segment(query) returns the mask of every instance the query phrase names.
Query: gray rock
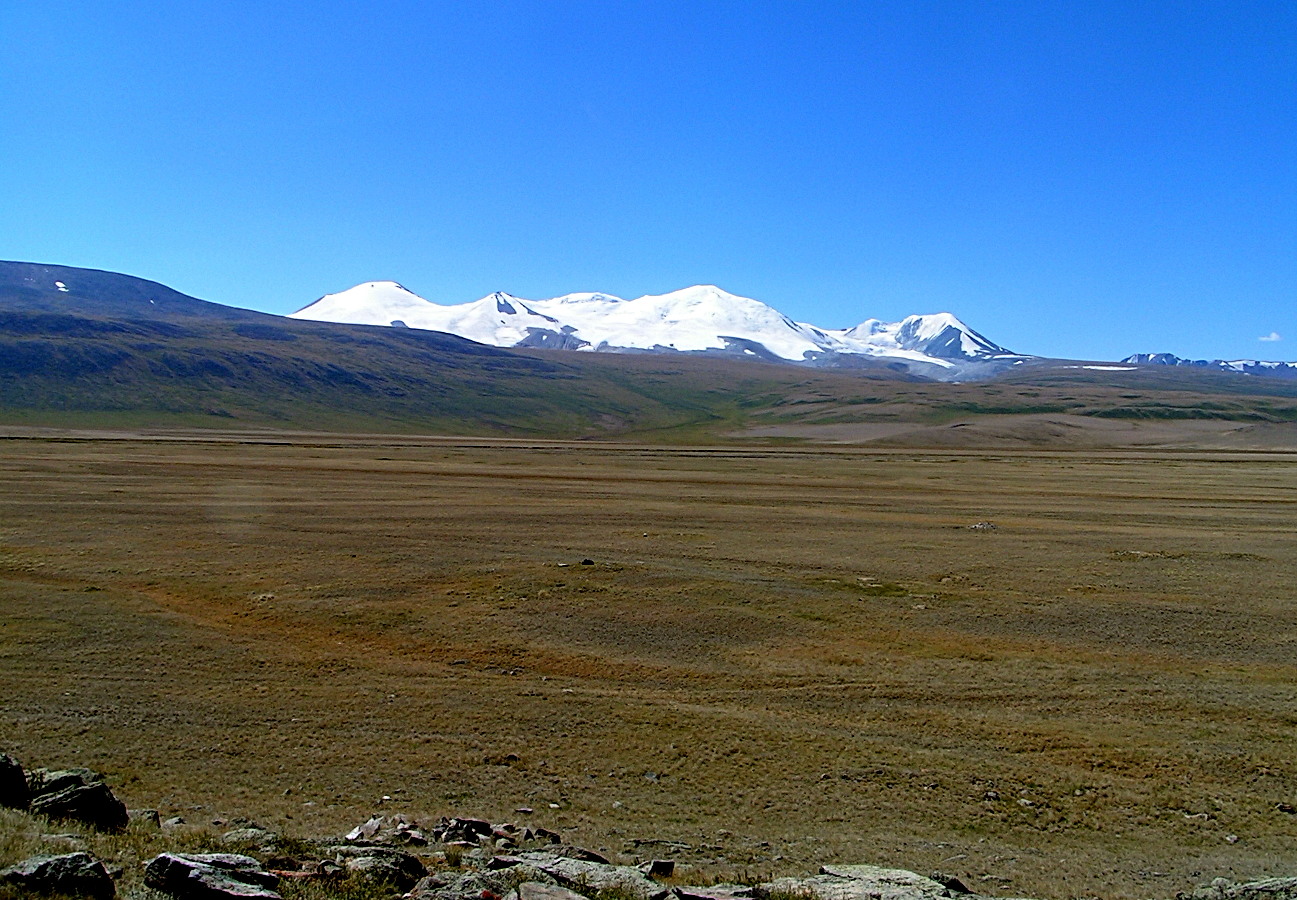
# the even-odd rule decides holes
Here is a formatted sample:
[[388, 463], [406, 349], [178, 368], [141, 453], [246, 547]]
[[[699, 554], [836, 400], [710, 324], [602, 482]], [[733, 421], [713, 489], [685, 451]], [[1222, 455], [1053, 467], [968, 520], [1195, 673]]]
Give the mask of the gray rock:
[[1240, 883], [1234, 883], [1222, 878], [1215, 879], [1211, 884], [1200, 887], [1187, 894], [1183, 893], [1176, 895], [1181, 900], [1297, 900], [1297, 877], [1284, 877]]
[[513, 886], [520, 882], [549, 883], [543, 873], [522, 865], [503, 872], [470, 872], [466, 873], [438, 872], [421, 879], [406, 896], [407, 900], [480, 900], [485, 895], [502, 897], [511, 891]]
[[84, 851], [65, 855], [33, 857], [0, 872], [0, 883], [10, 884], [26, 892], [90, 897], [94, 900], [109, 900], [115, 896], [115, 884], [102, 862]]
[[103, 775], [90, 769], [81, 766], [68, 769], [54, 770], [42, 768], [29, 770], [26, 777], [29, 789], [33, 796], [46, 793], [54, 793], [70, 786], [100, 782], [104, 781]]
[[945, 900], [953, 895], [943, 884], [908, 870], [890, 869], [867, 865], [831, 865], [821, 867], [819, 875], [809, 878], [782, 878], [763, 886], [767, 891], [808, 895], [820, 900]]
[[106, 831], [123, 831], [129, 823], [129, 817], [124, 803], [116, 798], [103, 780], [103, 776], [88, 769], [54, 770], [37, 769], [27, 774], [27, 784], [31, 794], [30, 811], [54, 819], [74, 820], [93, 828]]
[[260, 863], [251, 857], [235, 854], [187, 854], [165, 853], [154, 858], [146, 867], [144, 879], [146, 886], [163, 891], [183, 900], [282, 900], [275, 889], [278, 884], [278, 877], [262, 869]]
[[679, 900], [748, 900], [759, 894], [752, 886], [733, 884], [718, 884], [706, 887], [692, 886], [678, 886], [672, 889], [672, 894]]
[[646, 898], [666, 897], [667, 892], [636, 868], [629, 866], [620, 866], [574, 858], [549, 851], [530, 851], [517, 855], [525, 864], [542, 872], [564, 887], [603, 890], [615, 890], [637, 894]]
[[569, 889], [556, 885], [533, 881], [527, 881], [519, 884], [505, 896], [504, 900], [587, 900], [583, 896]]
[[0, 754], [0, 807], [26, 810], [30, 803], [30, 790], [28, 786], [25, 773], [17, 760], [5, 754]]
[[357, 875], [371, 881], [389, 883], [402, 890], [411, 890], [427, 873], [425, 867], [416, 857], [404, 851], [392, 847], [355, 845], [341, 845], [328, 848], [325, 852], [332, 857], [334, 862], [351, 874]]

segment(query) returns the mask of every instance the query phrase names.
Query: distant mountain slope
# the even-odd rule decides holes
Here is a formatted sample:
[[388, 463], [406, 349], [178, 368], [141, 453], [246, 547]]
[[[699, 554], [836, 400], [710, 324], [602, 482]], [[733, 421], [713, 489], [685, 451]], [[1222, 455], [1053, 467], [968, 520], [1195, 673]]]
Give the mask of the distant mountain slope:
[[369, 282], [322, 298], [293, 314], [293, 318], [344, 323], [399, 326], [454, 333], [485, 344], [502, 347], [539, 347], [587, 351], [685, 353], [754, 358], [822, 366], [859, 364], [853, 357], [866, 357], [940, 380], [958, 379], [972, 363], [982, 375], [991, 367], [1001, 369], [1022, 358], [975, 332], [950, 313], [909, 317], [893, 324], [870, 319], [852, 328], [833, 330], [795, 321], [760, 301], [731, 294], [713, 285], [700, 285], [661, 295], [647, 295], [630, 301], [602, 293], [570, 294], [548, 299], [527, 300], [499, 292], [469, 303], [447, 306], [429, 302], [394, 282]]
[[1297, 379], [1297, 362], [1262, 361], [1250, 359], [1226, 361], [1221, 359], [1209, 360], [1193, 360], [1182, 358], [1170, 353], [1156, 353], [1152, 354], [1135, 354], [1126, 358], [1123, 362], [1140, 365], [1181, 366], [1226, 371], [1252, 375]]
[[20, 308], [24, 310], [168, 320], [197, 317], [230, 321], [274, 321], [278, 317], [201, 300], [186, 295], [158, 283], [123, 274], [64, 266], [5, 261], [0, 263], [0, 310]]

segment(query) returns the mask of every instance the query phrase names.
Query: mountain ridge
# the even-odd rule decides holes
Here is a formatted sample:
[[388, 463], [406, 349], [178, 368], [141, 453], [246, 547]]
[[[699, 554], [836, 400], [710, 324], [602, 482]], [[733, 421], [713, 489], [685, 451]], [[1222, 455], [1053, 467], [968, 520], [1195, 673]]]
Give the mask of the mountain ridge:
[[445, 305], [426, 300], [394, 281], [371, 281], [325, 296], [290, 314], [290, 318], [343, 323], [419, 328], [453, 333], [491, 346], [519, 348], [528, 347], [605, 352], [683, 353], [761, 358], [809, 366], [852, 365], [851, 357], [869, 357], [936, 380], [959, 380], [971, 367], [1000, 370], [1026, 358], [990, 341], [950, 313], [913, 315], [893, 324], [870, 318], [849, 328], [829, 329], [795, 320], [763, 302], [724, 291], [716, 285], [701, 284], [662, 294], [626, 299], [602, 292], [573, 293], [545, 299], [526, 299], [498, 291], [469, 303]]

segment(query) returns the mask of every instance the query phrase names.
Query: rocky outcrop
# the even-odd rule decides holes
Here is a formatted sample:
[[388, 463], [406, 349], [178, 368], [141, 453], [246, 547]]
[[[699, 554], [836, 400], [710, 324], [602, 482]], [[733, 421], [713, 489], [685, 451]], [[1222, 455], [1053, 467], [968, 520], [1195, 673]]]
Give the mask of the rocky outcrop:
[[85, 851], [62, 855], [33, 857], [0, 872], [0, 884], [8, 884], [28, 893], [86, 897], [92, 900], [111, 900], [115, 895], [115, 885], [103, 863]]
[[1297, 900], [1297, 876], [1286, 878], [1274, 878], [1250, 882], [1236, 883], [1220, 878], [1191, 892], [1177, 895], [1178, 900]]
[[425, 846], [429, 841], [419, 828], [418, 823], [401, 814], [394, 814], [386, 816], [374, 816], [348, 833], [345, 838], [349, 842], [365, 841], [375, 843], [414, 846]]
[[411, 889], [427, 872], [423, 864], [412, 854], [393, 847], [362, 845], [340, 845], [327, 848], [325, 854], [347, 874], [363, 878], [370, 881], [387, 883], [403, 891]]
[[28, 773], [26, 781], [30, 796], [29, 808], [32, 813], [54, 819], [74, 820], [97, 830], [115, 832], [124, 830], [130, 821], [125, 804], [116, 797], [105, 783], [102, 775], [88, 769], [76, 768], [64, 770], [35, 769]]
[[282, 900], [276, 890], [279, 877], [265, 870], [255, 858], [237, 854], [187, 854], [165, 853], [154, 858], [146, 867], [144, 879], [146, 886], [165, 892], [183, 900]]

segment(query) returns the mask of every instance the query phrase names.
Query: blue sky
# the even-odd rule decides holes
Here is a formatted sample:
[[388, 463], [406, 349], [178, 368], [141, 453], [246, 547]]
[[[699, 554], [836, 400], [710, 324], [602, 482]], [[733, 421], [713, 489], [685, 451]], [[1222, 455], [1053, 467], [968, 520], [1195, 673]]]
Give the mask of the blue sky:
[[1099, 360], [1159, 350], [1197, 357], [1297, 359], [1297, 4], [1286, 2], [810, 2], [334, 2], [68, 2], [0, 3], [0, 257], [133, 273], [218, 302], [284, 314], [363, 280], [394, 279], [437, 303], [467, 302], [497, 289], [532, 298], [593, 289], [630, 297], [711, 282], [827, 328], [948, 309], [997, 342], [1023, 352]]

